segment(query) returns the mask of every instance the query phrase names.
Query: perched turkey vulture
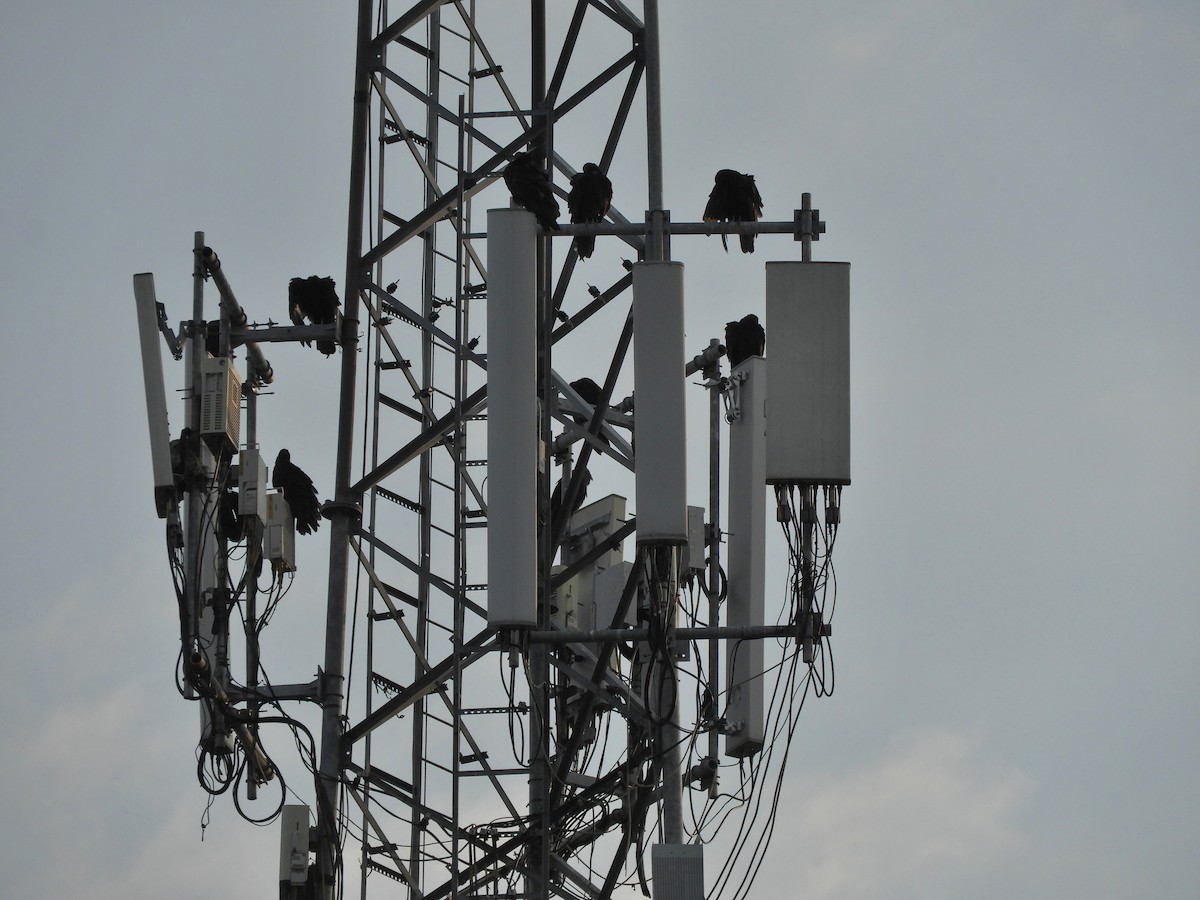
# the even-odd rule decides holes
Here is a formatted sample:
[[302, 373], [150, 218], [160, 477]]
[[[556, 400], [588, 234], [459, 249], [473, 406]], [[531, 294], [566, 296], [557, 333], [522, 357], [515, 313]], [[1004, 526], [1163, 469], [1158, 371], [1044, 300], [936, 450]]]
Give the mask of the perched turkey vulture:
[[[568, 482], [560, 478], [551, 492], [551, 523], [559, 522]], [[570, 511], [571, 516], [582, 507], [585, 501], [588, 487], [592, 481], [592, 477], [589, 471], [585, 469], [582, 474], [579, 492]]]
[[570, 386], [579, 396], [583, 400], [594, 407], [599, 404], [603, 393], [602, 388], [591, 378], [586, 377], [570, 382]]
[[[307, 278], [292, 278], [289, 283], [289, 316], [294, 325], [303, 326], [306, 318], [310, 324], [334, 324], [337, 319], [337, 312], [340, 302], [336, 292], [334, 280], [330, 277], [311, 276]], [[333, 339], [319, 339], [316, 348], [326, 356], [335, 353], [336, 345]], [[312, 342], [304, 339], [301, 343], [305, 346], [310, 346]]]
[[[762, 217], [762, 200], [752, 175], [739, 173], [733, 170], [723, 169], [716, 173], [714, 187], [709, 197], [703, 216], [704, 222], [754, 222]], [[754, 253], [754, 234], [740, 234], [741, 252]], [[723, 247], [727, 250], [726, 236], [722, 234]]]
[[725, 343], [731, 368], [734, 368], [750, 356], [762, 356], [765, 350], [765, 332], [756, 315], [750, 314], [737, 321], [727, 322], [725, 330]]
[[[594, 407], [598, 406], [602, 397], [602, 388], [591, 378], [585, 377], [569, 383], [571, 387], [584, 402]], [[590, 421], [591, 416], [586, 416], [572, 410], [563, 412], [565, 416], [578, 424], [586, 426]], [[597, 437], [605, 447], [610, 446], [607, 438], [602, 431]]]
[[[567, 201], [572, 223], [601, 223], [610, 209], [613, 190], [611, 182], [597, 164], [589, 162], [584, 165], [582, 171], [571, 177], [571, 186]], [[595, 235], [578, 235], [573, 239], [580, 258], [585, 259], [591, 257], [595, 247]]]
[[177, 499], [182, 498], [194, 488], [205, 488], [209, 481], [209, 474], [205, 466], [202, 451], [202, 440], [200, 434], [189, 427], [184, 427], [178, 439], [171, 441], [169, 447], [173, 478]]
[[321, 515], [317, 493], [311, 478], [298, 467], [292, 463], [288, 449], [281, 449], [276, 459], [272, 477], [272, 486], [282, 493], [294, 517], [297, 531], [301, 534], [308, 534], [318, 529]]
[[533, 213], [541, 226], [548, 230], [558, 230], [557, 220], [560, 212], [558, 204], [554, 197], [549, 176], [539, 168], [530, 152], [523, 152], [516, 155], [505, 169], [503, 175], [504, 180], [514, 200], [521, 206]]

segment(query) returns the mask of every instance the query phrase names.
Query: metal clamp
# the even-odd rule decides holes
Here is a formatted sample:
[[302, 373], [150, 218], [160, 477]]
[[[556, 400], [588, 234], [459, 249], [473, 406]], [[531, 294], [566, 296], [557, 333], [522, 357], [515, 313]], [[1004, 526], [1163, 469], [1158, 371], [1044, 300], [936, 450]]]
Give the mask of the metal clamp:
[[725, 417], [726, 423], [731, 423], [741, 418], [740, 394], [741, 390], [741, 385], [748, 377], [748, 373], [743, 370], [732, 373], [728, 378], [724, 379], [724, 389], [722, 395], [726, 411]]

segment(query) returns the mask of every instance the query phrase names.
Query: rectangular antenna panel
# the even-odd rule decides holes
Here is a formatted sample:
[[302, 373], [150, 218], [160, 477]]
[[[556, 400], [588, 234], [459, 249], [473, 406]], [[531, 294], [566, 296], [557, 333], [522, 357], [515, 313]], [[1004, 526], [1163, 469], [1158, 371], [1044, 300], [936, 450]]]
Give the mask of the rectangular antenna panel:
[[849, 262], [767, 262], [766, 269], [767, 374], [770, 386], [767, 396], [767, 482], [774, 484], [850, 484], [850, 407]]
[[[765, 620], [766, 444], [767, 417], [765, 413], [767, 360], [756, 356], [745, 359], [730, 377], [737, 397], [738, 416], [731, 421], [729, 441], [728, 574], [727, 618], [730, 626], [762, 626]], [[764, 649], [762, 640], [729, 641], [726, 709], [724, 714], [731, 728], [725, 740], [725, 754], [742, 758], [759, 751], [763, 746], [765, 724], [763, 670]]]
[[537, 311], [536, 221], [530, 212], [515, 209], [488, 210], [487, 374], [488, 378], [488, 624], [494, 627], [537, 626], [537, 504], [539, 492], [539, 422], [536, 339]]
[[237, 450], [240, 434], [241, 377], [229, 358], [206, 358], [201, 363], [201, 410], [200, 433], [216, 454], [223, 450], [231, 453]]
[[165, 388], [162, 365], [158, 314], [153, 275], [148, 272], [133, 276], [149, 428], [152, 466], [154, 478], [156, 510], [159, 518], [166, 518], [175, 501], [173, 477], [170, 456], [170, 435]]
[[633, 264], [635, 396], [635, 476], [637, 511], [637, 541], [686, 544], [688, 535], [686, 492], [686, 446], [683, 264], [672, 260]]

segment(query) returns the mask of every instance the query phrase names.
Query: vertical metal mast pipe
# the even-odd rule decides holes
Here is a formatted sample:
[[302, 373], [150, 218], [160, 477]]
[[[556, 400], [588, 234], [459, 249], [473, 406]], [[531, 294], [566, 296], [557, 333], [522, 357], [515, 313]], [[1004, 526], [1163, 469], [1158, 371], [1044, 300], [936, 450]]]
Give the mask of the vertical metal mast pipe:
[[361, 266], [369, 131], [371, 74], [378, 58], [371, 39], [373, 0], [358, 0], [357, 49], [353, 102], [352, 140], [347, 238], [347, 267], [343, 290], [344, 310], [341, 335], [342, 357], [334, 504], [328, 510], [331, 526], [324, 674], [320, 687], [322, 716], [317, 823], [317, 870], [321, 879], [318, 897], [334, 900], [340, 875], [339, 816], [339, 789], [342, 760], [342, 723], [349, 539], [361, 515], [351, 487], [360, 291], [365, 274]]
[[[428, 647], [432, 543], [432, 484], [431, 477], [433, 448], [428, 448], [421, 454], [418, 465], [418, 502], [421, 508], [418, 539], [420, 572], [418, 581], [415, 637], [420, 653], [414, 655], [414, 679], [424, 674], [422, 658], [428, 659]], [[441, 13], [435, 9], [426, 18], [426, 43], [429, 54], [426, 72], [428, 100], [425, 129], [426, 133], [425, 162], [431, 172], [439, 172], [439, 120], [441, 73]], [[427, 697], [420, 697], [412, 710], [411, 758], [412, 763], [411, 775], [414, 803], [423, 804], [426, 789], [425, 762]], [[431, 318], [434, 308], [433, 299], [436, 293], [437, 225], [432, 225], [422, 236], [422, 314]], [[422, 852], [428, 838], [419, 816], [413, 816], [410, 825], [410, 889], [415, 895], [423, 885]], [[434, 386], [434, 341], [430, 333], [421, 331], [421, 389], [429, 392]], [[438, 199], [437, 185], [427, 180], [424, 191], [424, 203], [428, 207]], [[421, 427], [430, 428], [433, 420], [427, 413]]]
[[[659, 707], [655, 715], [660, 714], [663, 697], [662, 686], [670, 684], [671, 710], [665, 722], [660, 722], [657, 732], [658, 752], [660, 757], [662, 809], [663, 843], [670, 845], [683, 844], [680, 734], [679, 683], [677, 668], [673, 661], [671, 665], [662, 668], [660, 679]], [[663, 586], [668, 589], [669, 621], [674, 622], [679, 584], [676, 575], [680, 561], [677, 546], [659, 547], [669, 567], [670, 576], [665, 579]]]
[[[534, 710], [531, 720], [531, 751], [529, 789], [529, 810], [531, 825], [527, 887], [531, 900], [546, 900], [550, 895], [548, 788], [551, 733], [549, 718], [549, 650], [546, 646], [530, 645], [529, 650], [531, 705]], [[549, 290], [550, 280], [549, 240], [542, 236], [537, 243], [537, 294], [539, 433], [549, 447], [551, 382]], [[544, 127], [530, 148], [540, 165], [549, 165], [549, 128], [551, 124], [546, 94], [546, 0], [531, 0], [531, 107], [535, 117], [542, 114]], [[537, 594], [539, 627], [547, 627], [550, 595], [550, 529], [543, 527], [538, 536]], [[540, 463], [538, 505], [548, 503], [548, 471]], [[549, 516], [540, 515], [544, 522]]]
[[[245, 536], [247, 541], [245, 587], [246, 688], [252, 697], [257, 687], [257, 674], [259, 662], [259, 645], [257, 633], [257, 587], [256, 558], [261, 556], [261, 540], [260, 519], [256, 516], [249, 519]], [[247, 376], [243, 389], [246, 405], [246, 446], [248, 451], [255, 451], [257, 444], [257, 394], [253, 384], [256, 370], [253, 361], [248, 361]], [[256, 748], [258, 744], [257, 718], [259, 711], [259, 703], [253, 699], [247, 699], [247, 709], [249, 720], [248, 726]], [[254, 801], [257, 797], [257, 783], [254, 771], [247, 781], [247, 798]], [[245, 457], [248, 461], [254, 454], [248, 452]], [[264, 491], [266, 485], [259, 485], [257, 490]]]
[[[204, 314], [204, 265], [202, 259], [205, 232], [197, 231], [194, 235], [193, 274], [193, 305], [190, 335], [186, 345], [187, 359], [189, 405], [188, 410], [188, 424], [194, 434], [199, 436], [201, 416], [201, 365], [205, 352], [205, 334], [202, 325]], [[185, 540], [185, 561], [186, 569], [184, 582], [185, 602], [188, 617], [187, 630], [188, 647], [184, 648], [186, 658], [193, 650], [199, 627], [200, 611], [200, 539], [204, 488], [193, 486], [188, 492]]]
[[651, 216], [653, 232], [647, 244], [645, 259], [650, 260], [663, 259], [663, 169], [659, 25], [658, 0], [644, 0], [644, 15], [643, 48], [646, 78], [647, 151], [648, 207]]
[[[720, 592], [719, 588], [720, 574], [719, 552], [720, 548], [719, 506], [720, 490], [720, 431], [721, 401], [720, 378], [718, 363], [714, 363], [710, 391], [710, 484], [709, 499], [710, 531], [708, 537], [709, 556], [706, 560], [708, 587], [709, 627], [716, 627], [719, 623]], [[718, 716], [720, 641], [714, 638], [709, 640], [709, 660], [708, 685], [712, 695], [713, 713], [708, 738], [708, 755], [714, 762], [718, 759], [720, 730], [716, 723]]]

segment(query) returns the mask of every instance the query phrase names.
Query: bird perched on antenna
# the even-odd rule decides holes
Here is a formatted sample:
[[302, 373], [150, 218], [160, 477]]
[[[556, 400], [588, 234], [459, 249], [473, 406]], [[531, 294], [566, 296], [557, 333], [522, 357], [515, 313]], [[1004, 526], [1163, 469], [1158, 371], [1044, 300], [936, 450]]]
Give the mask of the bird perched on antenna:
[[[703, 216], [704, 222], [754, 222], [761, 218], [763, 205], [753, 176], [728, 169], [722, 169], [716, 173], [714, 187], [709, 197]], [[753, 253], [755, 236], [751, 234], [739, 234], [742, 253]], [[728, 249], [726, 237], [723, 233], [721, 238], [724, 249]]]
[[504, 170], [503, 178], [513, 198], [518, 204], [534, 214], [539, 224], [546, 230], [560, 230], [557, 221], [560, 211], [558, 204], [554, 197], [550, 178], [536, 163], [531, 153], [523, 152], [516, 155]]
[[738, 321], [730, 321], [725, 326], [725, 344], [731, 368], [735, 368], [749, 356], [762, 356], [765, 350], [765, 330], [755, 314], [748, 314]]
[[318, 530], [321, 514], [317, 493], [311, 478], [291, 461], [290, 452], [286, 449], [281, 449], [277, 456], [272, 476], [272, 486], [281, 492], [294, 517], [297, 531], [301, 534], [308, 534]]
[[[613, 191], [611, 182], [597, 164], [589, 162], [584, 165], [582, 171], [571, 177], [571, 186], [567, 201], [572, 223], [601, 223], [610, 209]], [[595, 235], [577, 235], [574, 239], [575, 246], [581, 259], [591, 258], [595, 243]]]
[[[307, 278], [292, 278], [289, 283], [289, 316], [294, 325], [303, 326], [306, 318], [312, 325], [333, 324], [337, 322], [337, 312], [340, 302], [336, 292], [334, 280], [330, 277], [311, 276]], [[318, 339], [316, 348], [326, 356], [333, 354], [337, 348], [333, 339]], [[310, 346], [312, 342], [308, 340], [301, 340], [303, 346]]]

